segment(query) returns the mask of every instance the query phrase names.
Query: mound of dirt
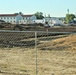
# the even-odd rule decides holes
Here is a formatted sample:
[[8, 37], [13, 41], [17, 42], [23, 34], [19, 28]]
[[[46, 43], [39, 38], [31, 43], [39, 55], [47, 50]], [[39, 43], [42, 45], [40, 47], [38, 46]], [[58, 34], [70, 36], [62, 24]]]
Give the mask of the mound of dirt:
[[42, 42], [40, 46], [38, 47], [42, 49], [40, 50], [76, 50], [76, 35], [68, 35], [70, 36], [66, 37], [55, 39], [51, 41], [44, 43], [46, 42]]

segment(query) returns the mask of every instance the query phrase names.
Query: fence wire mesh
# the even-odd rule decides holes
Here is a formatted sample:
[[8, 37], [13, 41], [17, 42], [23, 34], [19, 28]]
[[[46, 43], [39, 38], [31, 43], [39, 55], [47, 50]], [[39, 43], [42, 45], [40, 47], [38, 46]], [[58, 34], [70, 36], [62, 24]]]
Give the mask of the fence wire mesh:
[[27, 31], [0, 31], [0, 74], [3, 75], [76, 75], [76, 66], [75, 68], [76, 64], [76, 60], [75, 62], [76, 58], [76, 33], [62, 32], [43, 32]]
[[20, 46], [18, 47], [23, 46], [30, 46], [28, 47], [35, 45], [35, 33], [33, 32], [0, 32], [0, 44], [6, 47], [9, 46], [13, 47], [16, 46]]

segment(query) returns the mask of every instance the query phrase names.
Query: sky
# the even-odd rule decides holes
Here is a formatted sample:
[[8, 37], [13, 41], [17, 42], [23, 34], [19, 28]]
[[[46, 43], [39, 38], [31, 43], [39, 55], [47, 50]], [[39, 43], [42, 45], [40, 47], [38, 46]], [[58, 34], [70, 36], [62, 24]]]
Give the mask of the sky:
[[21, 12], [24, 14], [33, 14], [37, 12], [42, 12], [44, 16], [45, 14], [47, 16], [49, 13], [51, 17], [65, 17], [67, 13], [67, 9], [69, 9], [69, 13], [71, 14], [71, 13], [76, 15], [76, 0], [0, 0], [0, 14], [11, 14]]

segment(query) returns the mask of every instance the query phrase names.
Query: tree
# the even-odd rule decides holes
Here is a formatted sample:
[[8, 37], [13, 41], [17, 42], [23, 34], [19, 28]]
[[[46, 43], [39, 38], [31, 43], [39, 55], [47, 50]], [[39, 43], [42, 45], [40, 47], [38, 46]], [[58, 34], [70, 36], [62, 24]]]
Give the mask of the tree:
[[13, 13], [16, 14], [18, 15], [18, 13]]
[[74, 14], [70, 14], [70, 20], [74, 20], [75, 16]]
[[75, 15], [73, 14], [66, 14], [66, 22], [68, 23], [75, 18]]
[[43, 19], [44, 17], [42, 12], [36, 12], [35, 15], [37, 18], [38, 19]]
[[23, 15], [23, 13], [21, 12], [17, 13], [13, 13], [15, 14], [19, 15], [17, 14]]
[[18, 13], [21, 15], [23, 15], [23, 13], [21, 12]]

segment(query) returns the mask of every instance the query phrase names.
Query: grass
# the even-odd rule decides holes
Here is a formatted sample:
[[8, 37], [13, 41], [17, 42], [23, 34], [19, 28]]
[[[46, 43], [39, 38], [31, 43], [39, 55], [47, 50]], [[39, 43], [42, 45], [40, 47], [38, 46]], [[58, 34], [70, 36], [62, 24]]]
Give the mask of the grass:
[[[51, 40], [49, 38], [49, 41], [43, 40], [42, 41], [40, 37], [38, 40], [39, 44], [37, 46], [37, 51], [38, 59], [37, 57], [38, 63], [37, 65], [38, 69], [38, 75], [76, 75], [76, 35], [68, 35], [68, 36], [55, 39]], [[36, 75], [36, 51], [34, 47], [13, 47], [11, 48], [0, 48], [0, 74], [3, 75]], [[44, 37], [43, 39], [45, 39]]]

